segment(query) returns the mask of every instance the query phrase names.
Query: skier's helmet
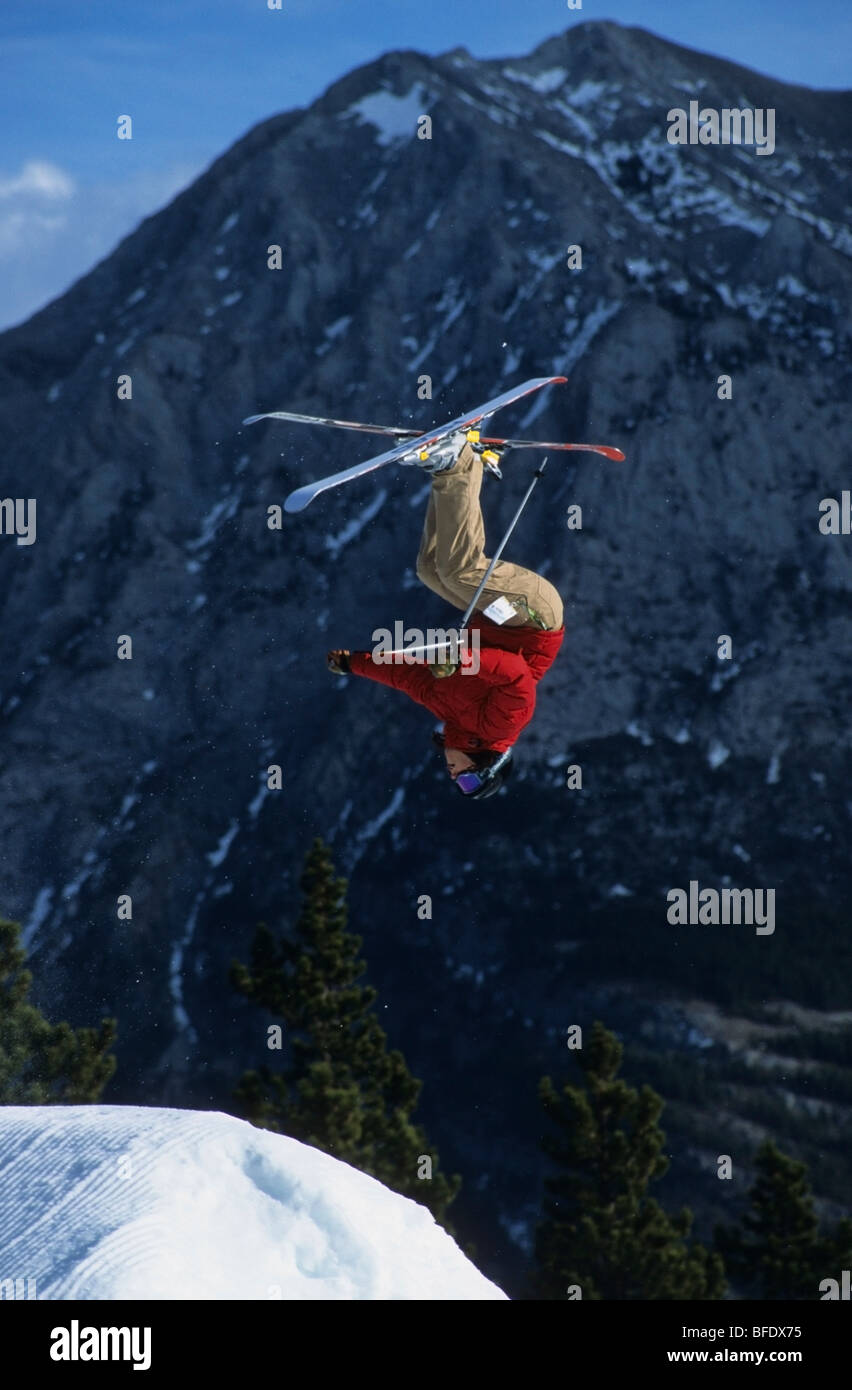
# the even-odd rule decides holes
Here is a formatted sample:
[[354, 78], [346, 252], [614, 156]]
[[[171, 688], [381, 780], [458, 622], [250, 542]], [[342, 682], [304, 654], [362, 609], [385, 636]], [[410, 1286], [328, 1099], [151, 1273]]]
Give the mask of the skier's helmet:
[[475, 765], [473, 770], [462, 772], [455, 779], [455, 785], [461, 794], [470, 799], [482, 799], [494, 795], [509, 778], [512, 771], [512, 753], [510, 749], [502, 753], [489, 750], [479, 754], [471, 755]]
[[[513, 767], [510, 749], [502, 753], [494, 750], [486, 750], [468, 754], [475, 767], [459, 774], [454, 780], [454, 784], [458, 791], [468, 799], [481, 799], [495, 794], [508, 779]], [[443, 735], [436, 731], [432, 736], [435, 746], [443, 750], [445, 746]]]

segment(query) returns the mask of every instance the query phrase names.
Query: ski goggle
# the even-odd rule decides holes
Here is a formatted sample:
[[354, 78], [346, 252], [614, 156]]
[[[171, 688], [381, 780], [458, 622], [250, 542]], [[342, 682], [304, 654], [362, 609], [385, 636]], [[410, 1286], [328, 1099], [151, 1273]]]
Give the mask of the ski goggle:
[[482, 790], [492, 778], [493, 772], [489, 769], [481, 773], [473, 770], [460, 772], [454, 780], [454, 785], [465, 796], [472, 795]]
[[[489, 767], [480, 770], [472, 769], [461, 772], [453, 779], [454, 785], [463, 796], [474, 796], [482, 792], [487, 785], [492, 781], [496, 774], [509, 760], [511, 756], [511, 749], [504, 751]], [[444, 735], [436, 731], [432, 735], [434, 746], [443, 751], [445, 747]]]
[[481, 770], [467, 770], [459, 773], [455, 779], [455, 785], [464, 796], [475, 796], [482, 793], [495, 778], [497, 774], [511, 758], [511, 750], [507, 750], [493, 763], [488, 767]]

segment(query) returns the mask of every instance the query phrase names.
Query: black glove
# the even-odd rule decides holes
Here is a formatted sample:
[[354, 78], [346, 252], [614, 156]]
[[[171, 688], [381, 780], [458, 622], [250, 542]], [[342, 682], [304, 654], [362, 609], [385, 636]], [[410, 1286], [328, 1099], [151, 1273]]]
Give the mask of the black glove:
[[350, 652], [346, 649], [329, 651], [327, 655], [327, 666], [329, 671], [335, 674], [350, 674], [349, 658]]

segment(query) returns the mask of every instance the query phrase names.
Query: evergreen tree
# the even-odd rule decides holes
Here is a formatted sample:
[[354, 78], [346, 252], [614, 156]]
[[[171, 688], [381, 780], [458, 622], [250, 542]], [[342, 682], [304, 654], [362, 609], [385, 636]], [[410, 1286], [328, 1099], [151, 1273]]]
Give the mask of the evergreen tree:
[[538, 1089], [542, 1105], [560, 1133], [543, 1137], [542, 1148], [561, 1170], [545, 1182], [544, 1219], [537, 1229], [535, 1296], [550, 1299], [577, 1297], [569, 1288], [579, 1286], [583, 1300], [640, 1300], [717, 1299], [725, 1292], [722, 1259], [698, 1245], [686, 1244], [693, 1218], [687, 1209], [672, 1218], [646, 1193], [649, 1183], [662, 1177], [669, 1164], [661, 1152], [665, 1137], [657, 1122], [664, 1106], [660, 1097], [646, 1085], [638, 1092], [617, 1078], [623, 1050], [614, 1035], [596, 1022], [586, 1046], [575, 1054], [584, 1075], [584, 1087], [564, 1083], [560, 1096], [549, 1077], [543, 1078]]
[[366, 967], [358, 957], [363, 939], [347, 931], [346, 880], [335, 878], [329, 852], [318, 838], [307, 855], [300, 883], [303, 903], [293, 936], [276, 937], [264, 923], [257, 927], [249, 967], [234, 961], [230, 977], [237, 991], [284, 1022], [290, 1063], [274, 1073], [268, 1065], [244, 1074], [234, 1096], [241, 1114], [258, 1126], [281, 1132], [320, 1149], [374, 1177], [392, 1189], [427, 1206], [449, 1230], [444, 1214], [458, 1192], [461, 1179], [437, 1173], [438, 1157], [411, 1118], [422, 1085], [410, 1075], [401, 1052], [387, 1049], [387, 1039], [373, 1012], [376, 990], [358, 983]]
[[844, 1218], [826, 1235], [821, 1234], [805, 1165], [782, 1153], [771, 1140], [765, 1140], [755, 1155], [756, 1179], [749, 1192], [749, 1207], [741, 1226], [718, 1226], [716, 1233], [716, 1248], [722, 1253], [729, 1273], [742, 1284], [747, 1296], [767, 1300], [808, 1300], [820, 1298], [819, 1285], [824, 1278], [838, 1278], [842, 1269], [852, 1267], [852, 1223]]
[[65, 1022], [52, 1025], [28, 999], [33, 976], [24, 968], [25, 954], [18, 943], [19, 925], [0, 918], [0, 1105], [76, 1104], [96, 1102], [115, 1069], [115, 1058], [109, 1051], [116, 1037], [116, 1020], [104, 1019], [98, 1031], [90, 1028], [73, 1029]]

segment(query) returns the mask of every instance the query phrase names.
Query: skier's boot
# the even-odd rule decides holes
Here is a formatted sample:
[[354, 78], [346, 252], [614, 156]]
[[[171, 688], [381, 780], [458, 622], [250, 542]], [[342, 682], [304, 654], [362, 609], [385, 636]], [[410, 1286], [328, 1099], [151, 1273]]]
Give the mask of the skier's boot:
[[471, 441], [471, 446], [482, 459], [485, 469], [498, 479], [502, 479], [502, 473], [499, 465], [503, 450], [480, 443], [477, 436], [476, 442]]
[[432, 475], [447, 471], [454, 466], [465, 444], [469, 443], [471, 447], [482, 459], [485, 469], [498, 479], [503, 479], [499, 464], [503, 451], [492, 446], [483, 445], [480, 441], [480, 432], [476, 429], [459, 430], [440, 441], [431, 449], [424, 449], [415, 456], [402, 460], [403, 463], [416, 464]]
[[468, 431], [459, 430], [440, 440], [431, 448], [425, 448], [400, 461], [406, 464], [416, 465], [432, 475], [447, 471], [455, 465], [461, 452], [468, 440]]

